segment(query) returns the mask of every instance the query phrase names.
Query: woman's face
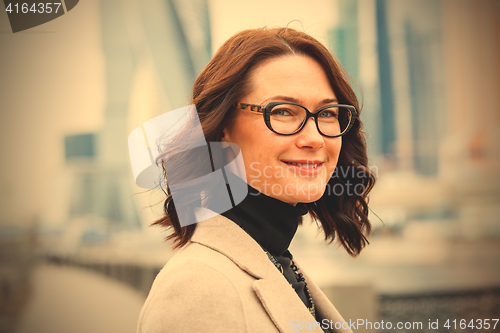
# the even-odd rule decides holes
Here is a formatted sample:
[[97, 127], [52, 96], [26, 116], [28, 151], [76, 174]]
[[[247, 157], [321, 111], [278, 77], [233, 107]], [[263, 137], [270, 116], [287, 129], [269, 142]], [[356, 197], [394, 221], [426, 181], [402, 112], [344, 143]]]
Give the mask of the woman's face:
[[[224, 140], [238, 145], [242, 152], [248, 184], [266, 195], [294, 205], [299, 202], [313, 202], [320, 199], [335, 168], [341, 148], [341, 137], [333, 138], [324, 137], [317, 130], [314, 118], [309, 118], [304, 128], [297, 134], [285, 136], [274, 133], [267, 128], [262, 114], [238, 109], [234, 124], [226, 131]], [[337, 99], [321, 66], [312, 57], [299, 55], [288, 55], [267, 60], [250, 72], [249, 83], [252, 91], [238, 102], [263, 105], [273, 101], [292, 101], [303, 105], [312, 112], [327, 104], [337, 103]]]

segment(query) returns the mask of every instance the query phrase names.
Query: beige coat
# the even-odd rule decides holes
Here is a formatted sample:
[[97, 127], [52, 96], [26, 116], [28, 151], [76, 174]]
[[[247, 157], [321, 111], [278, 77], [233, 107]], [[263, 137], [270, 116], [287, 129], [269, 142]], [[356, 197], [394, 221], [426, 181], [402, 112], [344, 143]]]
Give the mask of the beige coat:
[[[258, 244], [236, 224], [222, 216], [217, 216], [198, 224], [190, 243], [176, 253], [157, 276], [140, 314], [138, 325], [138, 333], [158, 333], [162, 332], [189, 333], [234, 332], [263, 333], [308, 331], [306, 332], [323, 332], [288, 282], [272, 263]], [[325, 320], [319, 322], [344, 322], [341, 316], [319, 288], [305, 276], [309, 290], [315, 302], [317, 315]], [[353, 332], [345, 328], [330, 332]]]

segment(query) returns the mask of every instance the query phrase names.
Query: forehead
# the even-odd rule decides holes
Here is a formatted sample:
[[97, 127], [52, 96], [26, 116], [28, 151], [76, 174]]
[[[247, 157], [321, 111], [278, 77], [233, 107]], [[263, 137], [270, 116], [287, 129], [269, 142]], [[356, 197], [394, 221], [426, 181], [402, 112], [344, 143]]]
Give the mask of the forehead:
[[336, 97], [325, 72], [321, 66], [316, 60], [309, 56], [301, 55], [287, 55], [287, 56], [271, 58], [258, 65], [250, 74], [249, 78], [250, 88], [250, 93], [245, 97], [253, 99], [247, 102], [258, 103], [266, 102], [274, 96], [289, 96], [306, 103], [313, 103], [318, 100], [335, 99]]

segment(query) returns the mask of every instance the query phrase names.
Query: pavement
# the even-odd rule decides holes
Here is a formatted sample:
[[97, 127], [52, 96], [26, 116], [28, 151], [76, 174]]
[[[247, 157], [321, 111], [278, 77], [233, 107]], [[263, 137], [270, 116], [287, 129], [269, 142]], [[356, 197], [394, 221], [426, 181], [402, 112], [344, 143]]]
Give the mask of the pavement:
[[93, 272], [78, 268], [41, 264], [35, 268], [32, 278], [32, 294], [20, 316], [15, 333], [136, 333], [137, 320], [140, 310], [145, 300], [144, 296], [126, 285]]

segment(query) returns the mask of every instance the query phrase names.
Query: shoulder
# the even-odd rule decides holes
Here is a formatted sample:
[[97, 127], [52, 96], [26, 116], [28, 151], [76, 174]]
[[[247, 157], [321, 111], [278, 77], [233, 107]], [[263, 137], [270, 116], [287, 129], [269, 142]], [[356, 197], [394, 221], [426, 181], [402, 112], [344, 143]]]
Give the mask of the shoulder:
[[138, 333], [172, 332], [216, 332], [224, 331], [245, 332], [245, 321], [241, 293], [242, 284], [244, 284], [246, 273], [242, 272], [234, 263], [225, 256], [218, 252], [200, 244], [191, 243], [174, 255], [157, 276], [140, 315]]

